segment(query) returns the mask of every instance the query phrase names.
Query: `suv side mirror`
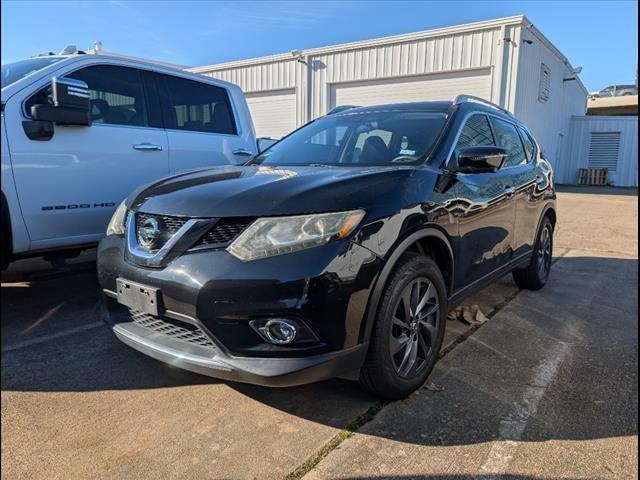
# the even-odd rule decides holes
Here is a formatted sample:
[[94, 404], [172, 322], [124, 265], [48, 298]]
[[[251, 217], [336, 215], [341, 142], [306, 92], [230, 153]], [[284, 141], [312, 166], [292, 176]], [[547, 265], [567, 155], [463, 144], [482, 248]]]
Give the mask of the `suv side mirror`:
[[76, 125], [89, 126], [91, 123], [91, 109], [89, 89], [85, 82], [68, 78], [60, 78], [54, 77], [52, 80], [52, 93], [54, 105], [44, 104], [38, 104], [31, 106], [31, 116], [34, 121], [46, 121], [53, 122], [64, 125]]
[[495, 172], [500, 169], [503, 165], [508, 153], [504, 148], [493, 146], [476, 146], [463, 149], [457, 156], [457, 167], [453, 170], [457, 173], [480, 173]]

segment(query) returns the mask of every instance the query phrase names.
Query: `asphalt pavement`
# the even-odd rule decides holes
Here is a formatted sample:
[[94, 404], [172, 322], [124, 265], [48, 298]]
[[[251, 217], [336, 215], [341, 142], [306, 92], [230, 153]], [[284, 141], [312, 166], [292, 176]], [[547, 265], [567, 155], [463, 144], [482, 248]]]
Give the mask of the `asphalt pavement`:
[[385, 403], [359, 389], [354, 383], [338, 379], [298, 388], [272, 389], [218, 381], [167, 366], [134, 351], [117, 341], [99, 319], [99, 294], [90, 252], [75, 261], [74, 271], [56, 272], [37, 259], [18, 263], [2, 275], [2, 477], [7, 479], [72, 478], [465, 478], [553, 479], [558, 478], [637, 478], [637, 193], [588, 189], [559, 193], [559, 224], [555, 240], [556, 257], [549, 284], [540, 292], [519, 291], [508, 276], [464, 303], [479, 305], [490, 321], [472, 328], [459, 320], [448, 322], [447, 350], [430, 379], [433, 383], [402, 401]]

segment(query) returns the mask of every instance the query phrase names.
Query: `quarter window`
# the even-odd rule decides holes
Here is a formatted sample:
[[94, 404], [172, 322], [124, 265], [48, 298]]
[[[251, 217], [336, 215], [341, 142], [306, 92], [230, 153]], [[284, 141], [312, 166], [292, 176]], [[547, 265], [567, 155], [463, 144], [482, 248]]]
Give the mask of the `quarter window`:
[[495, 145], [494, 140], [489, 123], [486, 116], [477, 114], [470, 117], [462, 130], [455, 148], [456, 154], [460, 154], [460, 151], [468, 147], [487, 145]]
[[213, 85], [166, 75], [159, 75], [164, 93], [163, 112], [165, 128], [192, 131], [225, 134], [237, 134], [236, 126], [227, 92], [224, 88]]
[[535, 147], [530, 137], [524, 130], [519, 127], [516, 128], [520, 134], [526, 153], [527, 153], [528, 161], [532, 161], [535, 157]]
[[495, 132], [497, 145], [507, 150], [508, 156], [504, 166], [506, 167], [519, 165], [527, 163], [527, 159], [519, 136], [514, 125], [508, 122], [493, 117], [491, 120]]

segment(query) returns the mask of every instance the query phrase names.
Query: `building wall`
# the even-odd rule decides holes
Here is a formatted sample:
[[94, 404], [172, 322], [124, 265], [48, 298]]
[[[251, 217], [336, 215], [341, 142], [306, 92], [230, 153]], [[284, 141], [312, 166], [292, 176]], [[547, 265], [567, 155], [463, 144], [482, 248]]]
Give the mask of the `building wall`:
[[323, 115], [331, 108], [330, 93], [332, 86], [349, 82], [360, 82], [372, 80], [392, 79], [456, 71], [477, 69], [492, 67], [497, 53], [497, 37], [500, 28], [489, 28], [476, 31], [464, 32], [425, 38], [399, 43], [361, 48], [310, 57], [313, 83], [312, 88], [313, 93], [310, 108], [311, 119]]
[[[563, 80], [576, 76], [572, 71], [572, 67], [536, 29], [525, 25], [522, 32], [522, 41], [519, 42], [520, 60], [518, 67], [514, 114], [528, 126], [541, 146], [546, 157], [556, 169], [564, 162], [563, 154], [569, 133], [571, 117], [577, 115], [584, 115], [586, 111], [587, 91], [577, 80]], [[545, 102], [539, 100], [539, 94], [541, 67], [543, 63], [550, 69], [550, 82], [549, 99]], [[532, 41], [531, 45], [523, 41]]]
[[[297, 126], [327, 113], [336, 101], [337, 92], [346, 92], [345, 87], [362, 88], [348, 97], [358, 101], [368, 92], [377, 92], [369, 99], [389, 98], [388, 103], [399, 101], [415, 101], [415, 95], [424, 94], [423, 100], [452, 99], [456, 93], [475, 93], [507, 108], [530, 127], [550, 161], [557, 166], [569, 128], [569, 120], [572, 115], [585, 115], [587, 92], [579, 81], [562, 82], [571, 75], [572, 68], [564, 56], [523, 16], [507, 18], [303, 51], [306, 65], [286, 54], [197, 68], [190, 70], [238, 84], [246, 93], [273, 92], [295, 89]], [[542, 61], [551, 69], [551, 96], [546, 103], [539, 102], [537, 96]], [[388, 81], [388, 94], [379, 95], [385, 88]], [[427, 86], [431, 78], [434, 84]]]
[[462, 72], [489, 69], [491, 76], [491, 100], [500, 101], [508, 87], [502, 78], [505, 71], [512, 84], [516, 78], [509, 75], [513, 69], [509, 58], [504, 59], [506, 48], [501, 39], [513, 30], [519, 30], [523, 17], [518, 16], [379, 39], [304, 51], [306, 65], [297, 61], [289, 54], [285, 54], [217, 65], [193, 68], [189, 70], [238, 84], [247, 93], [274, 91], [295, 88], [297, 99], [297, 121], [299, 125], [325, 114], [331, 107], [331, 92], [333, 87], [351, 82], [418, 77], [449, 72]]
[[588, 164], [591, 136], [591, 132], [620, 132], [620, 147], [616, 174], [609, 177], [611, 184], [618, 186], [637, 187], [638, 149], [638, 116], [575, 116], [571, 118], [567, 145], [563, 153], [563, 159], [556, 171], [556, 183], [577, 184], [578, 180], [578, 168], [587, 168]]

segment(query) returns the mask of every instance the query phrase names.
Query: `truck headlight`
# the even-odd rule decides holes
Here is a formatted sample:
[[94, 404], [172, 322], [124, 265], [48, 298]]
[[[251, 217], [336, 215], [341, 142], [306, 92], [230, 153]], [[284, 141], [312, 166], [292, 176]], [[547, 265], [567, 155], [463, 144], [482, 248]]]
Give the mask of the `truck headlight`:
[[127, 209], [124, 200], [117, 208], [111, 218], [108, 224], [106, 231], [106, 235], [108, 236], [113, 234], [120, 235], [124, 234], [126, 214], [127, 214]]
[[366, 213], [362, 210], [353, 210], [353, 211], [295, 216], [260, 218], [253, 223], [234, 241], [227, 248], [228, 252], [243, 261], [248, 261], [297, 251], [326, 244], [333, 240], [345, 238], [356, 228]]

